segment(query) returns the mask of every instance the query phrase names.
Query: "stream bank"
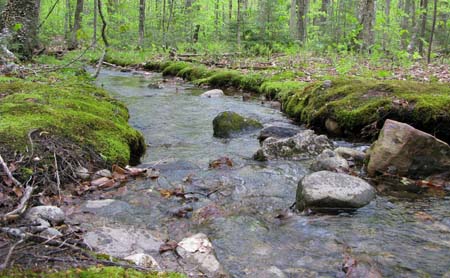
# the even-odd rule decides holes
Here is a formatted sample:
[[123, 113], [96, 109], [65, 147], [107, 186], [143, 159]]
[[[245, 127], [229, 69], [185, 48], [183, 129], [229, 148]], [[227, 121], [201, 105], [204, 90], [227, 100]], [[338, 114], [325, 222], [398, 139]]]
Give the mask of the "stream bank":
[[310, 128], [339, 137], [361, 139], [372, 141], [376, 138], [384, 122], [388, 118], [409, 124], [416, 128], [432, 134], [444, 141], [450, 142], [450, 86], [446, 83], [424, 83], [402, 80], [384, 80], [349, 78], [336, 78], [308, 83], [295, 80], [301, 73], [289, 71], [257, 71], [245, 73], [233, 70], [209, 68], [203, 65], [175, 61], [173, 62], [149, 62], [144, 65], [144, 69], [160, 71], [164, 75], [168, 75], [180, 77], [199, 85], [206, 85], [218, 88], [233, 88], [262, 95], [267, 99], [281, 102], [283, 110], [288, 116], [300, 123], [305, 124]]

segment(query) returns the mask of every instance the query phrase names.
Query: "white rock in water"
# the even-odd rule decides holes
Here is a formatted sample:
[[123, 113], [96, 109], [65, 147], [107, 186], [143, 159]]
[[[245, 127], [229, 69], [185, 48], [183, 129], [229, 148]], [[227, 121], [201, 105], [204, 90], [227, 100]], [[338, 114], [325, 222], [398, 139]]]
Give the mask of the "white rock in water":
[[184, 239], [178, 243], [177, 251], [180, 256], [189, 261], [199, 266], [199, 270], [207, 275], [207, 277], [227, 277], [222, 267], [215, 256], [213, 248], [211, 243], [205, 234], [200, 233]]
[[365, 181], [359, 178], [345, 174], [326, 171], [320, 171], [306, 176], [300, 181], [297, 190], [296, 203], [297, 209], [302, 210], [306, 208], [321, 210], [357, 209], [371, 203], [369, 202], [375, 198], [375, 189]]
[[224, 96], [224, 92], [222, 90], [218, 89], [214, 89], [209, 91], [208, 91], [202, 94], [201, 97], [208, 98], [215, 98], [222, 97]]
[[157, 261], [151, 256], [147, 254], [143, 253], [138, 253], [126, 257], [123, 259], [131, 261], [137, 265], [140, 266], [148, 268], [159, 269], [160, 269], [160, 267]]

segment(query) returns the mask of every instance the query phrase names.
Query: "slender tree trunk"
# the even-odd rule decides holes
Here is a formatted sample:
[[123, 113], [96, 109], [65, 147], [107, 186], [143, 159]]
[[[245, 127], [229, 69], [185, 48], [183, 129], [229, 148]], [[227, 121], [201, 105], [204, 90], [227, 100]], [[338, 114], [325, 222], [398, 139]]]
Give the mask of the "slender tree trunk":
[[[0, 22], [0, 32], [6, 27], [10, 32], [14, 32], [12, 39], [13, 46], [11, 50], [19, 55], [21, 59], [30, 59], [33, 55], [33, 51], [38, 45], [38, 32], [37, 28], [39, 24], [40, 0], [9, 0], [6, 5], [5, 9], [3, 10]], [[20, 29], [16, 27], [20, 25]]]
[[84, 0], [77, 0], [74, 19], [74, 24], [71, 37], [70, 43], [68, 48], [71, 50], [78, 48], [78, 32], [81, 28], [82, 20], [82, 15], [84, 4]]
[[408, 45], [407, 42], [409, 34], [412, 30], [412, 28], [410, 28], [410, 21], [412, 20], [413, 6], [413, 0], [402, 0], [399, 5], [399, 9], [403, 9], [404, 15], [402, 16], [401, 25], [402, 33], [401, 37], [401, 41], [402, 49], [406, 50]]
[[241, 28], [242, 17], [241, 8], [242, 8], [241, 5], [242, 0], [238, 0], [237, 9], [237, 44], [239, 51], [241, 48], [241, 35], [242, 37], [241, 31], [242, 33]]
[[297, 19], [298, 25], [298, 32], [299, 39], [301, 43], [305, 43], [307, 38], [307, 16], [309, 0], [298, 0], [298, 15]]
[[362, 0], [360, 4], [360, 24], [362, 28], [357, 37], [361, 44], [360, 45], [361, 50], [367, 50], [371, 48], [374, 43], [374, 31], [373, 29], [375, 21], [375, 0]]
[[383, 49], [386, 50], [389, 44], [389, 36], [388, 32], [391, 30], [390, 27], [390, 14], [391, 4], [391, 0], [386, 0], [385, 5], [385, 20], [386, 24], [385, 29], [383, 35]]
[[143, 48], [144, 44], [145, 26], [145, 14], [146, 8], [145, 10], [146, 5], [145, 0], [140, 0], [139, 9], [139, 41], [138, 43], [141, 48]]
[[291, 0], [290, 11], [290, 22], [289, 20], [290, 34], [292, 39], [297, 39], [297, 9], [296, 11], [297, 4], [297, 0]]
[[67, 43], [69, 41], [72, 28], [71, 17], [71, 5], [70, 0], [66, 0], [65, 3], [66, 8], [65, 13], [64, 32], [64, 36]]
[[97, 43], [97, 32], [98, 14], [98, 2], [95, 0], [94, 1], [94, 7], [93, 14], [94, 12], [93, 19], [93, 33], [92, 44], [94, 48], [96, 47]]
[[412, 37], [407, 49], [409, 53], [414, 53], [414, 52], [417, 48], [419, 52], [422, 56], [423, 54], [423, 41], [425, 33], [426, 21], [427, 16], [428, 0], [420, 0], [420, 15], [419, 20], [414, 20], [415, 22], [415, 26], [414, 28]]
[[219, 0], [215, 0], [214, 14], [215, 18], [214, 16], [215, 35], [216, 39], [218, 38], [219, 34]]
[[320, 12], [321, 12], [321, 14], [319, 18], [319, 21], [320, 25], [324, 25], [324, 24], [326, 21], [328, 16], [328, 12], [330, 4], [330, 0], [322, 0]]
[[434, 4], [433, 19], [432, 26], [429, 43], [428, 49], [427, 62], [429, 64], [431, 60], [431, 55], [433, 39], [435, 31], [437, 14], [437, 7], [438, 3], [437, 0], [434, 0]]

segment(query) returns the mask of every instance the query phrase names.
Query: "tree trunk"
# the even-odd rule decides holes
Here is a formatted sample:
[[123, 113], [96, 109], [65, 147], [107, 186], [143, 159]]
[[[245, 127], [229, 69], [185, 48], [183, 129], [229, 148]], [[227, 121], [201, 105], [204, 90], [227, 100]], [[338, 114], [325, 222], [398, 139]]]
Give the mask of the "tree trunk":
[[431, 60], [431, 55], [433, 39], [435, 31], [437, 14], [437, 7], [438, 3], [437, 0], [435, 0], [434, 3], [433, 19], [432, 26], [429, 43], [428, 49], [427, 62], [429, 64]]
[[358, 33], [357, 38], [360, 42], [360, 50], [369, 50], [374, 43], [374, 31], [373, 29], [375, 21], [375, 0], [362, 0], [360, 7], [360, 20], [359, 22], [362, 27], [361, 31]]
[[145, 26], [145, 0], [140, 0], [139, 11], [139, 41], [138, 43], [141, 48], [142, 48], [144, 44]]
[[11, 50], [19, 55], [21, 59], [30, 59], [33, 55], [33, 51], [38, 45], [37, 30], [39, 23], [40, 0], [9, 0], [2, 14], [0, 22], [0, 30], [6, 28], [11, 32], [13, 32], [12, 42], [13, 46]]
[[425, 33], [426, 21], [427, 16], [428, 0], [420, 0], [420, 16], [419, 20], [415, 21], [415, 26], [414, 28], [412, 37], [407, 49], [409, 53], [414, 53], [414, 52], [417, 48], [419, 52], [422, 56], [423, 54], [423, 41]]
[[402, 9], [403, 9], [404, 14], [402, 17], [401, 26], [402, 32], [401, 39], [402, 49], [407, 49], [408, 44], [407, 43], [408, 35], [412, 30], [411, 26], [410, 21], [412, 21], [413, 7], [413, 0], [404, 0]]
[[92, 46], [95, 48], [97, 44], [97, 31], [98, 13], [98, 2], [95, 0], [94, 1], [94, 9], [93, 14], [94, 12], [93, 19], [93, 31]]
[[307, 16], [309, 0], [298, 0], [298, 15], [297, 19], [298, 25], [298, 34], [300, 42], [304, 43], [306, 41], [307, 37]]
[[293, 39], [297, 39], [297, 12], [296, 8], [297, 0], [291, 0], [290, 13], [290, 20], [289, 24], [291, 37]]
[[241, 48], [241, 35], [242, 37], [241, 31], [241, 20], [242, 22], [241, 4], [242, 0], [238, 0], [237, 9], [237, 44], [239, 51]]
[[391, 31], [390, 26], [390, 14], [391, 4], [391, 0], [386, 0], [385, 5], [385, 20], [386, 24], [383, 35], [383, 49], [386, 50], [389, 44], [389, 36], [388, 32], [390, 32]]
[[71, 50], [78, 48], [78, 32], [81, 28], [82, 19], [82, 15], [84, 4], [84, 0], [77, 0], [74, 18], [74, 25], [73, 27], [71, 39], [68, 47], [70, 51]]
[[322, 25], [326, 22], [328, 14], [328, 10], [330, 5], [330, 0], [322, 0], [321, 8], [320, 10], [321, 14], [319, 18], [319, 22], [321, 26]]

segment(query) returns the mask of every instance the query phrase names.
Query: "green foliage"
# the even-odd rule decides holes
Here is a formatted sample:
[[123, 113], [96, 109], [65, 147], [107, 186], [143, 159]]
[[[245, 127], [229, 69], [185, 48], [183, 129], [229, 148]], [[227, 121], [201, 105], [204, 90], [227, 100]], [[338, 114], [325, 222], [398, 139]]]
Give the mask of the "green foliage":
[[130, 278], [182, 278], [186, 276], [181, 274], [175, 273], [171, 273], [141, 272], [131, 269], [127, 269], [119, 267], [91, 267], [84, 269], [71, 269], [63, 271], [54, 272], [46, 271], [39, 272], [32, 270], [10, 269], [0, 272], [0, 277], [3, 278], [11, 277], [24, 278], [39, 278], [43, 277], [50, 278], [121, 278], [125, 277]]

